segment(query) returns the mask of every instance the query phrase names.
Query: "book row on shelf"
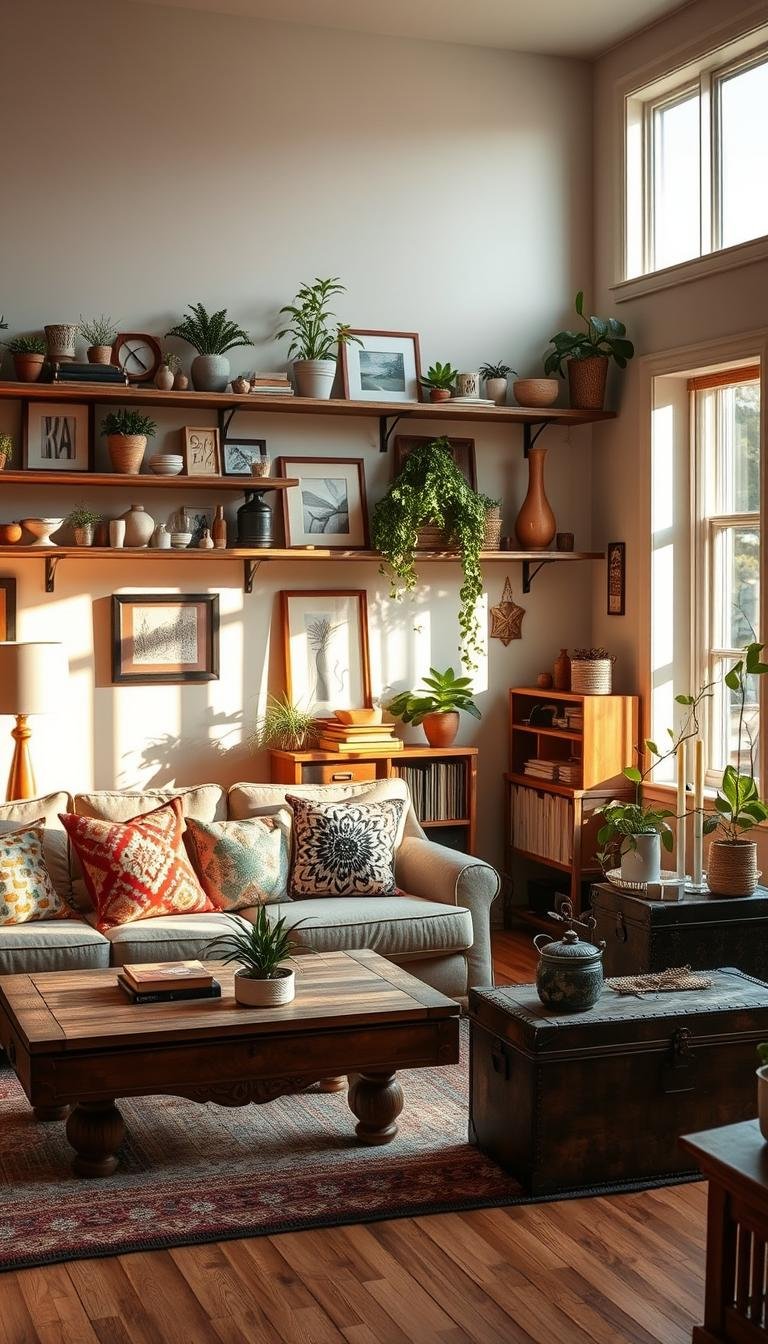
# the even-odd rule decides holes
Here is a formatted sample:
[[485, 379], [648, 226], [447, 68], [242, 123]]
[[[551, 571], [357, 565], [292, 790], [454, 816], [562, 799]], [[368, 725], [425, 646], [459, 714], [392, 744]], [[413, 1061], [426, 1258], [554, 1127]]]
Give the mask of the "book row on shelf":
[[417, 816], [422, 821], [462, 819], [466, 811], [466, 786], [465, 767], [462, 762], [429, 762], [424, 764], [398, 764], [397, 771], [409, 788]]
[[539, 793], [534, 789], [521, 786], [513, 786], [510, 791], [510, 829], [512, 848], [560, 863], [570, 865], [573, 859], [573, 828], [572, 805], [568, 798], [546, 793]]
[[551, 782], [565, 783], [571, 787], [578, 787], [581, 771], [581, 762], [576, 758], [571, 758], [567, 761], [557, 761], [546, 758], [540, 758], [532, 757], [525, 762], [523, 773], [527, 776]]

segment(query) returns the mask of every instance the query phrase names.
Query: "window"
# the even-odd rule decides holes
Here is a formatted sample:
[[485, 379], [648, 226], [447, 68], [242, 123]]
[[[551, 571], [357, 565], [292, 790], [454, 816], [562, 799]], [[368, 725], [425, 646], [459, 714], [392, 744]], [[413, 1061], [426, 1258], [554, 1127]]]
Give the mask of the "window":
[[626, 101], [625, 149], [626, 169], [625, 279], [652, 273], [768, 234], [768, 63], [768, 46], [755, 47], [755, 35], [634, 93]]

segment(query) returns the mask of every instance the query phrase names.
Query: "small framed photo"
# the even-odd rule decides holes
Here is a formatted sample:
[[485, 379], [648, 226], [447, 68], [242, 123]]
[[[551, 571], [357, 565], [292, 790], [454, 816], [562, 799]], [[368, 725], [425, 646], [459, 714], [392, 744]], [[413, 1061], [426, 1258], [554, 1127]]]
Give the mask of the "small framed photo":
[[282, 491], [285, 528], [285, 542], [287, 546], [319, 545], [330, 548], [368, 548], [369, 536], [363, 459], [329, 458], [295, 458], [284, 456], [276, 460], [276, 473], [283, 478], [298, 478], [299, 486]]
[[[474, 439], [466, 438], [450, 438], [448, 441], [454, 461], [472, 489], [477, 490], [475, 443]], [[434, 442], [434, 436], [397, 435], [394, 442], [393, 469], [393, 478], [398, 476], [406, 459], [414, 447]]]
[[0, 641], [14, 641], [16, 637], [16, 578], [0, 578]]
[[221, 453], [223, 474], [229, 476], [251, 476], [251, 465], [254, 460], [267, 457], [267, 441], [263, 439], [243, 439], [233, 440], [225, 438]]
[[372, 704], [368, 645], [367, 596], [365, 590], [330, 590], [326, 591], [282, 591], [279, 596], [285, 660], [286, 692], [290, 700], [318, 715], [330, 715], [337, 709], [370, 708]]
[[625, 614], [626, 571], [626, 547], [624, 542], [609, 542], [607, 548], [607, 615], [621, 616]]
[[87, 472], [93, 468], [93, 407], [83, 403], [37, 401], [26, 401], [22, 401], [22, 460], [24, 469], [39, 471]]
[[412, 402], [420, 400], [420, 361], [419, 338], [417, 333], [372, 331], [357, 329], [349, 333], [358, 338], [360, 343], [346, 343], [341, 346], [341, 357], [344, 397], [351, 400], [394, 402]]
[[154, 685], [205, 682], [219, 679], [219, 594], [136, 594], [112, 595], [112, 677], [114, 683]]
[[186, 474], [192, 476], [216, 476], [220, 474], [219, 428], [199, 428], [185, 426], [182, 430], [182, 447]]

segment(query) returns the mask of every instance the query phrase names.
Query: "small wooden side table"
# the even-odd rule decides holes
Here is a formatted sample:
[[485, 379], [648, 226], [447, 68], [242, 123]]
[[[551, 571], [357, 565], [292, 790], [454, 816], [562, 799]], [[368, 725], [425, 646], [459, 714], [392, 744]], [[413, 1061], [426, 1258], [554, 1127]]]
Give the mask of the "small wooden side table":
[[709, 1181], [704, 1325], [693, 1328], [692, 1344], [766, 1344], [768, 1340], [768, 1144], [763, 1140], [757, 1121], [749, 1121], [686, 1136], [680, 1139], [681, 1147], [695, 1160]]

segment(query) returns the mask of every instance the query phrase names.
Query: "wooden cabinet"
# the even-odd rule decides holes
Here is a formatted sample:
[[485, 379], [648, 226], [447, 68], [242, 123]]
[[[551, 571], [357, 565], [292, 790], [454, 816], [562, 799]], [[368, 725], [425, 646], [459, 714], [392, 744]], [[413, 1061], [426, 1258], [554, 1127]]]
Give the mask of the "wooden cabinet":
[[269, 751], [272, 782], [287, 784], [323, 784], [363, 782], [402, 776], [408, 782], [417, 818], [432, 839], [472, 855], [476, 847], [476, 778], [478, 749], [473, 747], [454, 747], [446, 749], [406, 746], [401, 752], [340, 754], [322, 751]]

